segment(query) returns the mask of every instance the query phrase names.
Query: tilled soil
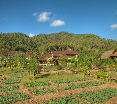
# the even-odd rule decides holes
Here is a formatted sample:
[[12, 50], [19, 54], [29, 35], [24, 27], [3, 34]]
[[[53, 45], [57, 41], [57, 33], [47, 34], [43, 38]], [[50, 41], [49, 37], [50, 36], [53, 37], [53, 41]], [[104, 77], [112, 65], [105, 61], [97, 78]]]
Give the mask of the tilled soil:
[[113, 97], [107, 101], [106, 104], [117, 104], [117, 97]]
[[[72, 90], [66, 90], [61, 92], [51, 93], [43, 95], [37, 95], [39, 96], [32, 94], [32, 92], [28, 90], [25, 86], [21, 86], [20, 88], [20, 92], [21, 91], [26, 94], [30, 96], [30, 99], [27, 100], [22, 102], [18, 102], [15, 104], [42, 104], [43, 101], [48, 101], [48, 100], [57, 98], [57, 99], [62, 97], [71, 95], [76, 94], [78, 94], [84, 92], [94, 92], [99, 91], [106, 88], [117, 88], [117, 84], [115, 83], [108, 83], [98, 86], [89, 87], [76, 89]], [[117, 103], [112, 103], [113, 104], [117, 104]], [[110, 104], [111, 104], [111, 103], [107, 103]]]

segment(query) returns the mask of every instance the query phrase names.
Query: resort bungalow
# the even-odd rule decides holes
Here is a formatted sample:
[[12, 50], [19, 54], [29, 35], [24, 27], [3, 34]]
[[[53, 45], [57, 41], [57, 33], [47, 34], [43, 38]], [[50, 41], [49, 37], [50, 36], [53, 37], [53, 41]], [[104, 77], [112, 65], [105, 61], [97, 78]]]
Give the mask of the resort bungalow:
[[114, 59], [112, 58], [117, 58], [117, 50], [110, 50], [105, 52], [101, 55], [101, 59], [108, 59], [109, 58]]
[[66, 49], [68, 50], [60, 51], [52, 51], [48, 53], [42, 55], [39, 59], [40, 64], [43, 65], [47, 65], [49, 63], [51, 65], [55, 64], [53, 63], [58, 63], [56, 61], [60, 58], [64, 57], [68, 57], [69, 58], [75, 56], [76, 57], [80, 54], [78, 52], [71, 49]]

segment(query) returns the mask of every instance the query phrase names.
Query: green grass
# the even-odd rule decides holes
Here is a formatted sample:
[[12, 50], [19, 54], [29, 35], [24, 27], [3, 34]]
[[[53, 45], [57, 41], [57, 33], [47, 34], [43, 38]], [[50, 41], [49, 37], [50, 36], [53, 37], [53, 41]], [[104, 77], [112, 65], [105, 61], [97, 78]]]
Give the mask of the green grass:
[[86, 76], [82, 73], [80, 74], [54, 74], [44, 78], [40, 78], [36, 80], [38, 81], [45, 82], [49, 82], [50, 81], [57, 84], [66, 83], [77, 81], [79, 81], [88, 80], [84, 77]]
[[33, 91], [33, 94], [40, 95], [42, 95], [56, 91], [55, 90], [51, 88], [49, 89], [37, 89]]
[[48, 93], [61, 91], [75, 89], [89, 87], [93, 86], [91, 87], [101, 85], [107, 82], [101, 81], [91, 81], [89, 82], [79, 83], [73, 82], [75, 83], [71, 82], [73, 83], [66, 83], [62, 88], [60, 84], [59, 86], [55, 85], [50, 87], [49, 86], [41, 87], [36, 87], [31, 89], [30, 87], [30, 89], [34, 94], [39, 95], [43, 95]]
[[22, 93], [13, 93], [15, 94], [4, 96], [0, 96], [0, 104], [9, 104], [14, 103], [18, 101], [22, 101], [27, 99], [30, 98], [26, 95]]
[[89, 87], [96, 86], [106, 83], [102, 81], [89, 81], [91, 82], [78, 83], [72, 83], [65, 87], [64, 89], [67, 90], [73, 89], [82, 88]]
[[85, 80], [85, 78], [84, 74], [80, 73], [82, 74], [72, 74], [64, 75], [66, 74], [60, 75], [53, 76], [55, 77], [52, 79], [53, 82], [58, 84], [63, 83], [68, 83], [76, 81], [81, 81]]
[[33, 82], [27, 83], [27, 86], [30, 87], [43, 86], [47, 86], [48, 84], [48, 82], [35, 82], [37, 81]]
[[110, 88], [106, 89], [96, 92], [89, 92], [78, 94], [73, 95], [69, 96], [66, 96], [59, 99], [54, 99], [50, 100], [47, 104], [86, 104], [84, 103], [89, 104], [102, 104], [111, 98], [111, 97], [116, 96], [117, 96], [117, 89], [113, 89]]
[[12, 78], [5, 80], [4, 83], [7, 84], [11, 84], [20, 83], [20, 79], [18, 78]]
[[104, 71], [101, 71], [97, 73], [97, 77], [100, 78], [105, 79], [109, 77], [109, 73]]
[[28, 95], [24, 94], [19, 92], [19, 85], [17, 84], [5, 84], [1, 87], [0, 88], [0, 93], [4, 95], [2, 96], [0, 96], [0, 104], [9, 104], [14, 103], [18, 101], [25, 100], [29, 98]]
[[25, 94], [20, 92], [19, 89], [20, 82], [21, 78], [21, 75], [18, 73], [14, 73], [10, 74], [7, 78], [8, 79], [4, 79], [2, 82], [2, 85], [0, 87], [0, 94], [2, 94], [2, 96], [0, 96], [0, 104], [11, 104], [17, 102], [17, 101], [21, 101], [25, 100], [29, 98], [29, 96]]
[[[82, 82], [82, 81], [86, 81], [91, 80], [91, 78], [89, 76], [88, 78], [84, 75], [86, 74], [80, 73], [82, 74], [54, 74], [46, 77], [30, 80], [23, 84], [27, 85], [28, 89], [29, 89], [34, 93], [32, 94], [38, 95], [42, 95], [47, 94], [53, 92], [53, 93], [56, 92], [66, 90], [81, 88], [95, 86], [102, 85], [100, 84], [107, 83], [103, 81], [105, 80], [97, 81], [93, 81], [94, 79], [92, 78], [92, 81], [87, 82]], [[15, 73], [10, 75], [9, 75], [7, 79], [3, 81], [3, 85], [0, 88], [0, 92], [3, 93], [3, 96], [0, 96], [0, 104], [9, 104], [14, 103], [18, 101], [23, 101], [29, 98], [29, 96], [19, 92], [19, 85], [22, 84], [21, 81], [24, 78], [19, 73]], [[53, 101], [49, 104], [79, 104], [81, 103], [79, 102], [84, 102], [80, 104], [82, 104], [89, 102], [90, 101], [86, 100], [92, 97], [89, 95], [88, 94], [86, 95], [87, 94], [83, 95], [63, 97], [62, 100], [51, 100]], [[82, 97], [80, 99], [80, 96], [86, 96], [90, 96], [89, 98], [85, 99]], [[80, 81], [83, 83], [77, 83], [77, 81]], [[88, 104], [92, 104], [94, 103], [90, 103]], [[63, 85], [62, 87], [60, 86]], [[94, 94], [93, 96], [95, 96]], [[103, 96], [105, 96], [104, 94]]]
[[33, 87], [46, 86], [51, 85], [50, 81], [51, 82], [54, 84], [55, 84], [59, 85], [57, 84], [68, 83], [77, 81], [81, 81], [86, 80], [84, 74], [67, 74], [69, 75], [65, 74], [59, 75], [57, 74], [53, 74], [55, 75], [47, 76], [49, 77], [39, 78], [27, 83], [28, 88], [29, 87]]
[[1, 87], [0, 88], [0, 92], [3, 93], [11, 94], [16, 93], [19, 88], [19, 86], [17, 85], [5, 85]]
[[91, 104], [98, 104], [108, 100], [109, 99], [114, 96], [117, 96], [117, 89], [113, 89], [109, 88], [95, 93], [84, 93], [79, 95], [79, 97], [83, 99], [89, 101], [87, 102], [91, 102]]

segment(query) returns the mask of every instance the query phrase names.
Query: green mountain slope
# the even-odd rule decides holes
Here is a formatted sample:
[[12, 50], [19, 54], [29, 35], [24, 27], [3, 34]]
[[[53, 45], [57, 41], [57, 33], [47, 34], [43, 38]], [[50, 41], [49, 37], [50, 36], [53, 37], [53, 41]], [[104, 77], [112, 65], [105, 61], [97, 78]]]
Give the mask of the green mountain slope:
[[[73, 58], [69, 61], [73, 64], [69, 67], [75, 69], [86, 70], [91, 69], [91, 66], [94, 65], [99, 66], [104, 68], [105, 67], [109, 65], [111, 66], [114, 65], [116, 66], [117, 62], [116, 61], [112, 59], [102, 60], [100, 58], [101, 55], [104, 51], [109, 50], [116, 49], [117, 47], [117, 41], [103, 39], [98, 36], [94, 34], [75, 34], [63, 32], [59, 32], [61, 33], [44, 34], [40, 34], [32, 37], [27, 36], [26, 34], [20, 33], [1, 33], [0, 36], [0, 55], [1, 59], [0, 61], [1, 67], [8, 67], [10, 66], [12, 68], [17, 67], [24, 69], [36, 70], [36, 69], [38, 66], [38, 58], [43, 54], [41, 53], [46, 53], [50, 51], [64, 50], [68, 48], [69, 47], [76, 51], [78, 51], [80, 54], [78, 58], [76, 59]], [[63, 63], [64, 63], [62, 67], [62, 65], [58, 67], [64, 68], [67, 67], [66, 64], [69, 60], [65, 59], [66, 60], [58, 60]], [[26, 62], [26, 58], [30, 56], [31, 53], [31, 59], [27, 61], [27, 63], [21, 60], [25, 60]], [[21, 65], [17, 66], [17, 64], [19, 61]], [[26, 64], [28, 63], [32, 64], [33, 65]], [[12, 59], [12, 63], [11, 61]]]

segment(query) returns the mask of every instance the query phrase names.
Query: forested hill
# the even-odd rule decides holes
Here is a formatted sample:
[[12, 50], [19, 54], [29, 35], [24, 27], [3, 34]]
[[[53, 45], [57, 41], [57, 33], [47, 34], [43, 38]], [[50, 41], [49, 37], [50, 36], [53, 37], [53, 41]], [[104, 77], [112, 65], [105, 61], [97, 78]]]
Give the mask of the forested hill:
[[49, 50], [56, 50], [61, 48], [65, 49], [64, 48], [69, 46], [74, 48], [74, 50], [83, 51], [81, 52], [91, 51], [96, 52], [105, 50], [114, 49], [115, 49], [117, 45], [117, 41], [103, 39], [98, 36], [97, 36], [93, 34], [72, 34], [64, 32], [60, 32], [62, 33], [54, 33], [46, 35], [47, 34], [42, 34], [31, 37], [28, 36], [28, 35], [21, 33], [1, 33], [0, 36], [0, 50], [1, 52], [4, 51], [3, 53], [8, 51], [18, 51], [25, 52], [31, 50], [29, 51], [35, 52], [42, 53], [40, 52], [45, 52]]
[[[59, 69], [69, 69], [78, 70], [82, 71], [87, 70], [92, 68], [92, 65], [98, 66], [102, 68], [102, 69], [106, 67], [113, 67], [113, 69], [117, 67], [116, 60], [110, 59], [103, 60], [100, 58], [103, 52], [104, 52], [107, 50], [117, 49], [117, 41], [103, 39], [96, 35], [92, 34], [72, 34], [64, 32], [60, 32], [62, 33], [43, 34], [41, 34], [31, 37], [28, 36], [28, 35], [21, 33], [1, 33], [0, 36], [0, 68], [10, 68], [10, 70], [14, 70], [15, 71], [24, 69], [32, 71], [33, 74], [34, 72], [34, 70], [38, 70], [39, 62], [39, 60], [42, 55], [52, 51], [63, 51], [69, 48], [73, 49], [73, 50], [78, 52], [80, 54], [77, 58], [77, 59], [73, 57], [71, 60], [65, 59], [59, 59], [58, 61], [59, 65], [57, 67]], [[67, 63], [72, 63], [68, 68]], [[49, 69], [50, 71], [52, 67], [49, 67]], [[54, 69], [56, 69], [56, 65], [55, 67], [54, 65]], [[46, 69], [48, 68], [47, 66]]]

